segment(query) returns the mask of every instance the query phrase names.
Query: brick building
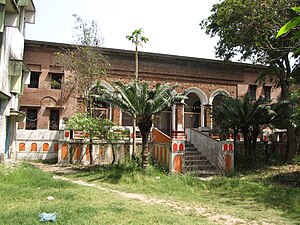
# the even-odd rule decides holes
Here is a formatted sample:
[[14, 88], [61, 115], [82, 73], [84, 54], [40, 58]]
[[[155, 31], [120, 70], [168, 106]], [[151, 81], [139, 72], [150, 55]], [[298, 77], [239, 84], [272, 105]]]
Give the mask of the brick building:
[[[139, 76], [141, 80], [148, 81], [153, 86], [158, 82], [162, 83], [167, 82], [173, 84], [177, 84], [177, 93], [187, 91], [189, 99], [185, 103], [189, 106], [184, 109], [185, 124], [185, 128], [197, 127], [202, 127], [213, 128], [213, 124], [209, 115], [209, 111], [217, 101], [219, 95], [228, 94], [234, 96], [243, 96], [246, 92], [250, 92], [256, 98], [261, 95], [265, 95], [269, 98], [276, 99], [280, 90], [272, 90], [272, 84], [267, 84], [260, 86], [255, 83], [261, 68], [249, 64], [235, 63], [225, 63], [222, 61], [160, 54], [152, 53], [140, 52], [139, 57], [140, 62], [139, 69]], [[61, 48], [68, 46], [63, 44], [43, 42], [26, 40], [24, 59], [31, 71], [31, 83], [24, 89], [24, 96], [20, 99], [20, 103], [22, 110], [30, 114], [32, 118], [38, 118], [36, 121], [18, 124], [20, 129], [44, 129], [55, 130], [62, 126], [62, 119], [67, 118], [74, 114], [80, 106], [80, 102], [77, 96], [73, 96], [63, 103], [64, 93], [60, 86], [56, 87], [53, 86], [53, 81], [63, 80], [66, 75], [62, 67], [57, 66], [53, 54]], [[120, 81], [125, 83], [130, 81], [134, 74], [135, 69], [134, 52], [124, 50], [103, 48], [103, 54], [108, 57], [109, 65], [106, 75], [101, 82], [109, 87], [112, 81]], [[112, 120], [118, 125], [128, 125], [127, 116], [115, 109], [105, 106], [103, 109], [107, 118]], [[171, 119], [170, 112], [167, 111], [161, 116], [168, 119], [162, 121], [170, 124], [157, 123], [169, 135], [171, 128]]]
[[[271, 84], [257, 85], [256, 81], [261, 67], [248, 64], [226, 62], [215, 60], [151, 53], [139, 52], [139, 78], [148, 82], [153, 86], [158, 82], [162, 83], [167, 82], [177, 85], [177, 93], [187, 92], [189, 97], [186, 101], [187, 107], [174, 107], [164, 112], [157, 118], [155, 126], [166, 135], [171, 136], [171, 131], [184, 131], [189, 137], [189, 129], [194, 128], [204, 131], [212, 129], [214, 125], [210, 115], [211, 108], [220, 101], [220, 96], [227, 94], [233, 96], [242, 96], [249, 91], [254, 99], [261, 95], [275, 100], [280, 93], [279, 89], [273, 89]], [[58, 82], [68, 76], [68, 71], [57, 65], [53, 55], [63, 47], [69, 47], [65, 44], [54, 43], [26, 40], [25, 46], [24, 60], [32, 72], [30, 83], [25, 89], [24, 94], [20, 100], [21, 109], [27, 116], [25, 123], [19, 123], [19, 138], [24, 141], [29, 134], [34, 136], [33, 131], [47, 131], [44, 138], [53, 138], [58, 145], [59, 136], [53, 132], [63, 128], [63, 121], [78, 111], [83, 106], [78, 96], [72, 96], [65, 101], [65, 94], [60, 85], [53, 86], [53, 81]], [[101, 80], [102, 84], [112, 89], [110, 83], [114, 81], [129, 82], [134, 75], [135, 67], [134, 52], [126, 50], [103, 48], [103, 54], [108, 57], [108, 61], [110, 65], [107, 69], [107, 75]], [[103, 107], [95, 110], [104, 113], [105, 117], [111, 120], [117, 125], [130, 127], [132, 119], [116, 108], [103, 104]], [[54, 153], [58, 146], [54, 144], [46, 147]]]

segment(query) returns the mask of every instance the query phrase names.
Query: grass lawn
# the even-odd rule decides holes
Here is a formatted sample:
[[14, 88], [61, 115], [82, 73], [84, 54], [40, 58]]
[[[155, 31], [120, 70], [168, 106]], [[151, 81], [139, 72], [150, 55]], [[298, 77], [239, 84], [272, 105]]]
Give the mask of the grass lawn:
[[[57, 224], [71, 225], [78, 224], [82, 225], [86, 224], [90, 225], [95, 224], [214, 224], [203, 217], [190, 213], [183, 213], [167, 207], [144, 204], [140, 202], [123, 198], [111, 193], [103, 192], [93, 188], [85, 187], [67, 182], [53, 179], [53, 175], [47, 174], [32, 166], [27, 164], [23, 164], [12, 168], [6, 168], [0, 165], [0, 225], [36, 224], [40, 224], [38, 215], [43, 212], [51, 213], [56, 212], [58, 216]], [[55, 200], [51, 201], [47, 200], [47, 196], [54, 196]]]
[[99, 167], [81, 170], [70, 176], [94, 183], [98, 183], [103, 186], [123, 191], [145, 194], [149, 196], [178, 201], [184, 204], [197, 206], [199, 204], [218, 214], [227, 214], [250, 221], [255, 221], [259, 223], [288, 224], [300, 224], [300, 166], [295, 166], [273, 167], [256, 171], [246, 174], [240, 174], [229, 177], [217, 177], [210, 181], [203, 181], [190, 176], [174, 175], [169, 175], [151, 168], [145, 173], [133, 167], [116, 166], [114, 167]]
[[[151, 168], [145, 173], [132, 165], [97, 167], [85, 169], [74, 167], [76, 173], [62, 176], [78, 179], [97, 184], [100, 186], [127, 192], [143, 194], [147, 196], [179, 202], [184, 206], [203, 207], [212, 215], [230, 215], [244, 220], [251, 224], [255, 222], [259, 224], [267, 223], [276, 224], [300, 224], [300, 180], [295, 179], [299, 174], [300, 168], [293, 168], [293, 172], [287, 167], [282, 169], [274, 168], [257, 171], [251, 173], [229, 177], [217, 177], [210, 181], [203, 181], [192, 177], [179, 175], [169, 175]], [[43, 212], [56, 212], [58, 216], [57, 224], [215, 224], [210, 217], [191, 211], [184, 211], [161, 204], [151, 204], [122, 197], [114, 193], [102, 191], [96, 188], [77, 185], [69, 182], [53, 179], [53, 175], [41, 171], [29, 164], [22, 164], [9, 168], [0, 165], [0, 224], [40, 224], [38, 215]], [[50, 195], [55, 197], [53, 201], [46, 200]], [[218, 224], [223, 224], [220, 220]]]

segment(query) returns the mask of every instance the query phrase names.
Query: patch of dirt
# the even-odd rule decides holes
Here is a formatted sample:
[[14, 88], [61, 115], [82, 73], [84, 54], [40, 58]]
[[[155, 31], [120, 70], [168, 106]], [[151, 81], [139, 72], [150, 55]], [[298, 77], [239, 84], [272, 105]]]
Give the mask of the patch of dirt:
[[[100, 186], [102, 185], [92, 183], [77, 179], [68, 178], [63, 176], [65, 174], [74, 174], [79, 170], [86, 169], [82, 166], [66, 166], [50, 165], [39, 163], [31, 163], [45, 172], [51, 172], [49, 173], [60, 174], [58, 175], [54, 175], [53, 178], [70, 182], [80, 185], [98, 189], [105, 192], [114, 193], [124, 198], [140, 201], [145, 204], [162, 205], [178, 210], [180, 212], [191, 212], [196, 213], [206, 218], [211, 221], [219, 224], [230, 225], [245, 225], [247, 224], [256, 225], [260, 224], [255, 221], [248, 221], [229, 215], [222, 215], [218, 214], [207, 208], [199, 206], [194, 206], [184, 205], [181, 203], [174, 201], [166, 200], [164, 199], [152, 198], [145, 195], [120, 191], [113, 189]], [[269, 223], [262, 223], [265, 225], [274, 225]]]

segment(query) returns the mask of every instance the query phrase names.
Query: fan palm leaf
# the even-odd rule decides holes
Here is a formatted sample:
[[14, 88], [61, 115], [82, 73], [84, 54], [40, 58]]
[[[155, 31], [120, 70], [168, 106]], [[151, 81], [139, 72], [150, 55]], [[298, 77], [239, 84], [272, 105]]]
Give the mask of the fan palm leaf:
[[174, 94], [176, 86], [171, 85], [166, 83], [164, 84], [157, 83], [154, 89], [150, 89], [148, 83], [144, 82], [140, 82], [136, 80], [128, 84], [123, 84], [119, 82], [114, 83], [114, 92], [104, 88], [102, 92], [97, 97], [113, 106], [117, 106], [118, 107], [129, 114], [135, 118], [138, 126], [140, 130], [142, 138], [142, 160], [143, 168], [147, 167], [148, 146], [147, 148], [148, 137], [152, 124], [152, 116], [159, 113], [164, 110], [177, 103], [186, 99], [186, 95], [182, 94]]

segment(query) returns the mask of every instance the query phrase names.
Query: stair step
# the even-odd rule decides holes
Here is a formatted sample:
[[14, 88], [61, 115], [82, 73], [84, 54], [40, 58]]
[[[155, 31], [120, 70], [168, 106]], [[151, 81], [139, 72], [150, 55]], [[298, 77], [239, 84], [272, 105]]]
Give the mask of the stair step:
[[186, 151], [198, 151], [198, 149], [194, 147], [187, 147], [186, 145], [185, 150]]
[[192, 145], [185, 145], [185, 148], [195, 148], [195, 146], [191, 144]]
[[186, 171], [195, 171], [210, 170], [215, 170], [215, 166], [211, 165], [190, 165], [186, 166], [185, 164], [184, 169]]
[[201, 164], [195, 165], [191, 164], [193, 165], [189, 164], [191, 165], [184, 165], [184, 168], [187, 170], [197, 170], [210, 169], [214, 169], [215, 167], [213, 165], [209, 164]]
[[187, 155], [191, 154], [195, 155], [196, 154], [201, 154], [199, 155], [203, 154], [201, 152], [197, 150], [198, 151], [193, 151], [185, 150], [184, 154], [185, 153]]
[[184, 160], [184, 165], [188, 166], [191, 165], [211, 165], [209, 161], [204, 159], [199, 159], [201, 160]]
[[185, 146], [184, 159], [184, 164], [183, 169], [185, 173], [193, 175], [199, 177], [204, 177], [211, 176], [219, 174], [218, 173], [215, 166], [213, 166], [207, 158], [203, 155], [201, 153], [192, 143], [186, 141]]

